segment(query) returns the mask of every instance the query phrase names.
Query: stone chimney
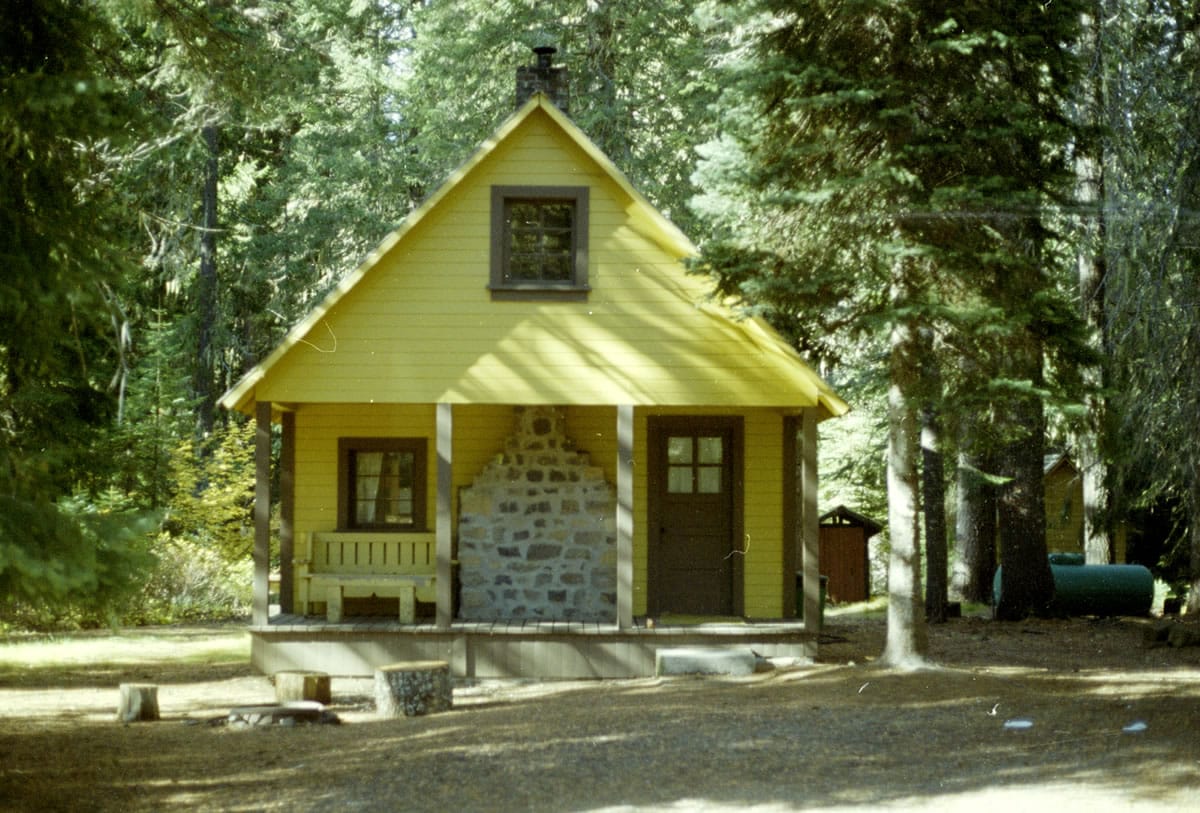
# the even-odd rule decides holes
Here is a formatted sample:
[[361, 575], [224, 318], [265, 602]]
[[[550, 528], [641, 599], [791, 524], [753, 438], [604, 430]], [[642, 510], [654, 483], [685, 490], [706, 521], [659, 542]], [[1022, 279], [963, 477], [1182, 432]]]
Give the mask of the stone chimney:
[[540, 91], [546, 94], [557, 107], [565, 113], [569, 113], [569, 92], [566, 67], [554, 67], [552, 63], [557, 47], [545, 45], [533, 49], [538, 58], [535, 65], [518, 67], [516, 73], [516, 107], [520, 108], [533, 94]]

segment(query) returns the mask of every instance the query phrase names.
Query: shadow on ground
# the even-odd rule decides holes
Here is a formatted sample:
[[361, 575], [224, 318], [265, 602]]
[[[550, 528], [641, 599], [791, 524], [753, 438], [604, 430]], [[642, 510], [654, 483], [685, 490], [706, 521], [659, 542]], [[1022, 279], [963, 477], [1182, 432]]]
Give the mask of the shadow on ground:
[[[827, 663], [740, 679], [678, 679], [521, 686], [471, 694], [450, 713], [382, 722], [364, 706], [363, 682], [334, 682], [335, 705], [348, 721], [345, 725], [241, 730], [184, 723], [180, 713], [156, 723], [124, 726], [92, 719], [22, 717], [11, 707], [0, 720], [0, 781], [6, 809], [120, 810], [221, 809], [354, 810], [754, 810], [915, 808], [964, 809], [1029, 808], [1167, 810], [1200, 808], [1200, 673], [1195, 652], [1141, 647], [1141, 622], [1042, 622], [1011, 626], [967, 619], [933, 633], [932, 649], [946, 667], [910, 673], [889, 672], [870, 661], [882, 640], [881, 623], [830, 625], [839, 643], [822, 650]], [[162, 683], [245, 667], [222, 663], [201, 666], [170, 659], [136, 664], [146, 678]], [[60, 687], [75, 679], [73, 667], [57, 672], [49, 664], [39, 676]], [[1030, 726], [1012, 731], [1004, 723], [1020, 719]]]

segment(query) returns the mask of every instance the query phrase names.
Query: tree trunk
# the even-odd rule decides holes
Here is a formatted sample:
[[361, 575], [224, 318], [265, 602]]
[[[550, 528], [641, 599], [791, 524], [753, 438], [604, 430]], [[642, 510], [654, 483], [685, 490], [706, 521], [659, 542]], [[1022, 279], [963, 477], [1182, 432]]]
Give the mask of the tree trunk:
[[899, 322], [893, 327], [890, 340], [889, 433], [887, 463], [890, 551], [888, 574], [888, 607], [886, 641], [882, 660], [893, 667], [914, 668], [923, 665], [927, 646], [927, 632], [922, 615], [921, 566], [917, 467], [918, 447], [916, 410], [913, 405], [919, 376], [917, 335], [911, 323]]
[[923, 413], [922, 440], [922, 498], [926, 539], [927, 579], [925, 601], [926, 620], [933, 623], [942, 623], [946, 621], [949, 589], [948, 580], [948, 549], [945, 504], [944, 459], [940, 441], [940, 426], [936, 417], [928, 410]]
[[375, 669], [375, 691], [376, 709], [379, 716], [387, 718], [419, 716], [449, 710], [452, 706], [452, 691], [448, 663], [444, 661], [399, 662]]
[[1190, 504], [1189, 508], [1190, 520], [1190, 581], [1187, 605], [1187, 614], [1192, 615], [1200, 614], [1200, 474], [1194, 471], [1190, 489]]
[[955, 596], [965, 601], [988, 604], [992, 602], [992, 586], [996, 563], [996, 489], [983, 475], [994, 470], [990, 457], [974, 448], [980, 445], [978, 438], [971, 436], [975, 429], [967, 421], [962, 433], [957, 474], [956, 556], [952, 580], [952, 590]]
[[920, 337], [922, 348], [922, 369], [923, 385], [927, 391], [926, 404], [921, 412], [922, 500], [924, 523], [927, 579], [925, 593], [925, 618], [930, 623], [945, 623], [947, 616], [948, 594], [948, 557], [945, 500], [945, 477], [941, 438], [941, 423], [937, 405], [941, 397], [941, 377], [933, 352], [932, 331], [922, 330]]
[[119, 701], [117, 713], [117, 720], [125, 723], [141, 721], [156, 721], [160, 719], [160, 714], [157, 696], [157, 685], [151, 684], [144, 684], [124, 683], [119, 685]]
[[[1084, 369], [1086, 416], [1076, 439], [1076, 456], [1082, 481], [1083, 547], [1087, 564], [1109, 564], [1113, 559], [1108, 468], [1103, 452], [1106, 415], [1103, 395], [1106, 361], [1106, 263], [1107, 233], [1104, 200], [1104, 163], [1102, 142], [1097, 137], [1081, 146], [1075, 165], [1079, 202], [1083, 217], [1083, 233], [1078, 256], [1078, 282], [1082, 314], [1093, 346], [1101, 355], [1101, 361]], [[1083, 80], [1082, 117], [1086, 126], [1101, 123], [1103, 67], [1098, 24], [1101, 14], [1083, 17], [1083, 33], [1094, 55], [1092, 73]]]
[[[1001, 471], [1009, 480], [999, 491], [998, 515], [1002, 573], [1001, 594], [996, 606], [996, 617], [1002, 620], [1019, 620], [1032, 615], [1047, 615], [1053, 598], [1054, 584], [1048, 561], [1045, 533], [1044, 480], [1044, 418], [1042, 401], [1036, 393], [1015, 393], [1009, 396], [1008, 420], [1002, 429], [1008, 437], [1000, 453]], [[1010, 359], [1014, 361], [1013, 377], [1040, 386], [1041, 347], [1033, 337], [1025, 337], [1024, 341], [1014, 344]]]
[[203, 435], [211, 432], [215, 419], [216, 397], [214, 335], [217, 316], [217, 301], [218, 293], [216, 256], [217, 244], [218, 165], [219, 135], [216, 125], [207, 125], [202, 130], [202, 136], [207, 152], [202, 200], [202, 225], [200, 235], [200, 259], [196, 285], [197, 350], [193, 375], [193, 388], [197, 401], [197, 427]]
[[331, 679], [329, 673], [314, 671], [290, 670], [274, 673], [276, 701], [281, 704], [297, 701], [314, 701], [326, 705], [331, 704]]

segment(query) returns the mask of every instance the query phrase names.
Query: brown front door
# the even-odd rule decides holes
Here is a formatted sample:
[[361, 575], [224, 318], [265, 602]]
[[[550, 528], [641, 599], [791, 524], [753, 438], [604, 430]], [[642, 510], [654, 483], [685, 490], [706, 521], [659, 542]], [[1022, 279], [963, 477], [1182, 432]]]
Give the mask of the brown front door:
[[740, 604], [737, 587], [742, 566], [735, 548], [737, 495], [740, 491], [740, 422], [734, 419], [658, 417], [649, 422], [650, 463], [650, 543], [648, 608], [651, 614], [686, 614], [727, 615], [735, 613]]

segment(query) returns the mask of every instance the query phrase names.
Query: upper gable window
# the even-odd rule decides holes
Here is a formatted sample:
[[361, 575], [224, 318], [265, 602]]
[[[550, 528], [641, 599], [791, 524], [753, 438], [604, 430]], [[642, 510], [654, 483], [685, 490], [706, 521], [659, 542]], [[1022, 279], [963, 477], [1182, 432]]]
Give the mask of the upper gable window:
[[493, 186], [492, 191], [491, 236], [491, 288], [494, 299], [585, 299], [587, 294], [588, 187]]

